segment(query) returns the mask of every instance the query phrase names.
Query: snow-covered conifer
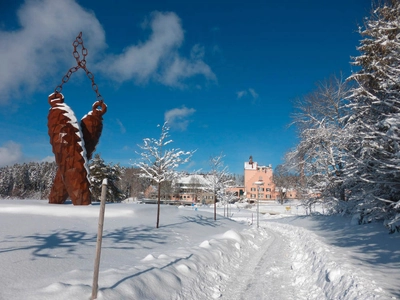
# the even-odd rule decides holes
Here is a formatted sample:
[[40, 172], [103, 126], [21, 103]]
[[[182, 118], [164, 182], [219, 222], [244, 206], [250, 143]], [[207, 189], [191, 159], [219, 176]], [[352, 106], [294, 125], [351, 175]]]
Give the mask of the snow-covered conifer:
[[353, 64], [360, 69], [348, 78], [357, 84], [349, 97], [352, 114], [348, 120], [348, 127], [354, 134], [348, 146], [349, 152], [347, 179], [352, 187], [352, 197], [361, 200], [362, 208], [362, 215], [366, 222], [378, 218], [391, 217], [400, 211], [400, 67], [400, 0], [385, 1], [385, 3], [373, 11], [370, 17], [365, 19], [365, 24], [359, 31], [363, 38], [359, 47], [360, 55], [353, 58]]
[[110, 164], [106, 164], [99, 154], [95, 154], [94, 158], [89, 163], [92, 200], [95, 201], [100, 201], [102, 184], [103, 179], [107, 178], [107, 195], [106, 200], [110, 202], [118, 202], [122, 200], [125, 196], [118, 187], [118, 181], [120, 180], [121, 170], [119, 164], [115, 165]]

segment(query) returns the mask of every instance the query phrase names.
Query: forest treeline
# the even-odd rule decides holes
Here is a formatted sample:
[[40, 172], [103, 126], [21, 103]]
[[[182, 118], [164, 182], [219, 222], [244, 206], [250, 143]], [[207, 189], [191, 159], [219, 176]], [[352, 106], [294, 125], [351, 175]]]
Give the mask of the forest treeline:
[[[57, 169], [56, 162], [28, 162], [30, 163], [16, 164], [0, 168], [0, 198], [37, 199], [47, 199], [49, 195]], [[137, 197], [152, 183], [147, 179], [138, 177], [139, 169], [131, 167], [121, 167], [119, 164], [105, 163], [98, 153], [89, 163], [91, 186], [93, 201], [99, 201], [101, 190], [101, 183], [105, 177], [108, 181], [108, 190], [107, 201], [114, 202], [120, 201], [130, 196]]]

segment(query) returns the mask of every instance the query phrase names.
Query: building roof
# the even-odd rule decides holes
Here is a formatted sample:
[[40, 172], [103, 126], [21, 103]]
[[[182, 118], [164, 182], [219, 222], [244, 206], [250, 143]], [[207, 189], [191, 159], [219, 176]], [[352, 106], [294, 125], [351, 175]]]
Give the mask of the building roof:
[[263, 169], [270, 168], [272, 169], [272, 165], [271, 164], [267, 166], [258, 166], [258, 163], [256, 162], [245, 162], [244, 165], [244, 169], [247, 170], [257, 170], [257, 168]]
[[176, 182], [176, 183], [184, 185], [188, 185], [191, 184], [196, 183], [202, 186], [208, 186], [212, 184], [212, 181], [209, 177], [213, 175], [190, 174], [179, 178]]

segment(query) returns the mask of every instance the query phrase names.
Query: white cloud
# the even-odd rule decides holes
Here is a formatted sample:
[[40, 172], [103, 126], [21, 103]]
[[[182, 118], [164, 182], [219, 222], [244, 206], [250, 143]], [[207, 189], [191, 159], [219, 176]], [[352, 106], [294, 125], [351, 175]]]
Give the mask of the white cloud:
[[126, 129], [122, 122], [118, 119], [116, 119], [116, 121], [120, 128], [120, 132], [124, 134], [125, 132], [126, 134]]
[[151, 28], [152, 33], [147, 40], [137, 45], [132, 45], [125, 49], [123, 53], [109, 57], [102, 62], [100, 67], [103, 71], [108, 73], [115, 81], [120, 82], [128, 81], [132, 80], [138, 83], [142, 84], [152, 80], [156, 81], [168, 86], [177, 87], [184, 87], [184, 80], [197, 75], [202, 75], [208, 80], [216, 80], [216, 77], [209, 66], [203, 60], [204, 54], [204, 50], [200, 45], [195, 45], [192, 49], [190, 58], [181, 57], [178, 51], [184, 39], [184, 34], [179, 17], [173, 12], [164, 13], [160, 12], [152, 12], [150, 20], [142, 26]]
[[132, 45], [126, 48], [122, 54], [111, 56], [104, 60], [101, 66], [104, 71], [107, 70], [114, 80], [121, 82], [134, 79], [140, 82], [145, 82], [156, 73], [162, 60], [173, 53], [182, 44], [184, 36], [179, 19], [174, 13], [166, 13], [154, 12], [152, 15], [152, 21], [144, 23], [143, 27], [149, 26], [152, 30], [152, 34], [146, 42], [136, 45]]
[[8, 141], [1, 147], [0, 148], [0, 167], [8, 165], [12, 165], [21, 161], [23, 156], [22, 153], [21, 149], [21, 145], [16, 143], [12, 141]]
[[245, 96], [247, 95], [247, 91], [244, 90], [242, 91], [237, 92], [237, 98], [240, 99]]
[[245, 98], [249, 95], [250, 95], [253, 101], [254, 102], [259, 96], [257, 92], [252, 88], [248, 88], [247, 90], [244, 90], [236, 92], [237, 96], [238, 99]]
[[184, 107], [180, 108], [175, 108], [165, 112], [164, 116], [164, 120], [168, 123], [171, 128], [175, 128], [183, 131], [186, 130], [189, 123], [188, 117], [192, 115], [196, 110], [192, 108], [189, 108]]
[[[50, 93], [61, 80], [66, 71], [76, 63], [72, 55], [72, 42], [84, 27], [83, 34], [85, 45], [90, 51], [91, 58], [96, 57], [98, 51], [105, 47], [105, 34], [99, 22], [92, 12], [85, 10], [73, 0], [56, 1], [50, 0], [39, 0], [37, 1], [26, 1], [17, 12], [20, 28], [14, 31], [0, 31], [0, 104], [5, 104], [13, 97], [19, 97], [46, 88]], [[55, 81], [54, 77], [59, 78]]]
[[128, 45], [122, 53], [115, 55], [105, 53], [106, 45], [104, 30], [94, 13], [83, 8], [74, 0], [55, 1], [51, 0], [24, 1], [17, 13], [20, 28], [13, 31], [0, 30], [0, 105], [8, 104], [11, 99], [22, 98], [36, 91], [45, 91], [51, 92], [61, 81], [62, 76], [76, 63], [72, 55], [72, 43], [79, 32], [83, 30], [83, 39], [91, 60], [87, 68], [95, 74], [99, 73], [119, 83], [130, 81], [142, 84], [152, 80], [168, 86], [177, 87], [185, 87], [184, 81], [189, 78], [198, 75], [208, 80], [215, 81], [216, 77], [209, 66], [203, 61], [204, 51], [201, 46], [195, 45], [190, 56], [186, 58], [181, 56], [178, 51], [184, 40], [184, 32], [179, 17], [174, 13], [153, 12], [144, 24], [145, 29], [150, 28], [151, 33], [147, 40], [135, 44], [131, 41], [137, 37], [125, 37]]
[[184, 87], [183, 83], [184, 79], [192, 77], [196, 75], [202, 75], [209, 80], [216, 81], [216, 77], [209, 66], [203, 62], [204, 52], [204, 48], [196, 44], [191, 51], [191, 55], [190, 59], [183, 58], [176, 54], [174, 56], [173, 60], [169, 64], [167, 68], [163, 71], [160, 77], [160, 81], [164, 84], [168, 86]]
[[255, 91], [254, 89], [250, 88], [249, 87], [249, 91], [253, 98], [253, 99], [257, 99], [259, 96]]
[[55, 161], [55, 157], [53, 156], [47, 156], [40, 161], [42, 162], [54, 162]]

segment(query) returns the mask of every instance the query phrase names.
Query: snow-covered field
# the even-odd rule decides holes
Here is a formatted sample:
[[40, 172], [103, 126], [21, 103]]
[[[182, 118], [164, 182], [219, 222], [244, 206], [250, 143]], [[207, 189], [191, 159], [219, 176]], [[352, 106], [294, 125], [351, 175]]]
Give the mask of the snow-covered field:
[[[400, 238], [398, 234], [389, 235], [384, 227], [378, 224], [354, 225], [351, 219], [338, 216], [305, 216], [303, 207], [296, 208], [296, 203], [282, 206], [274, 203], [260, 206], [260, 228], [256, 228], [256, 207], [248, 209], [233, 207], [229, 212], [231, 219], [223, 218], [223, 208], [218, 209], [217, 221], [213, 220], [212, 207], [185, 207], [161, 206], [160, 228], [156, 230], [156, 205], [124, 203], [107, 205], [100, 270], [98, 299], [299, 299], [400, 299]], [[99, 205], [80, 207], [67, 205], [49, 205], [46, 201], [30, 200], [0, 200], [0, 299], [91, 299]]]

